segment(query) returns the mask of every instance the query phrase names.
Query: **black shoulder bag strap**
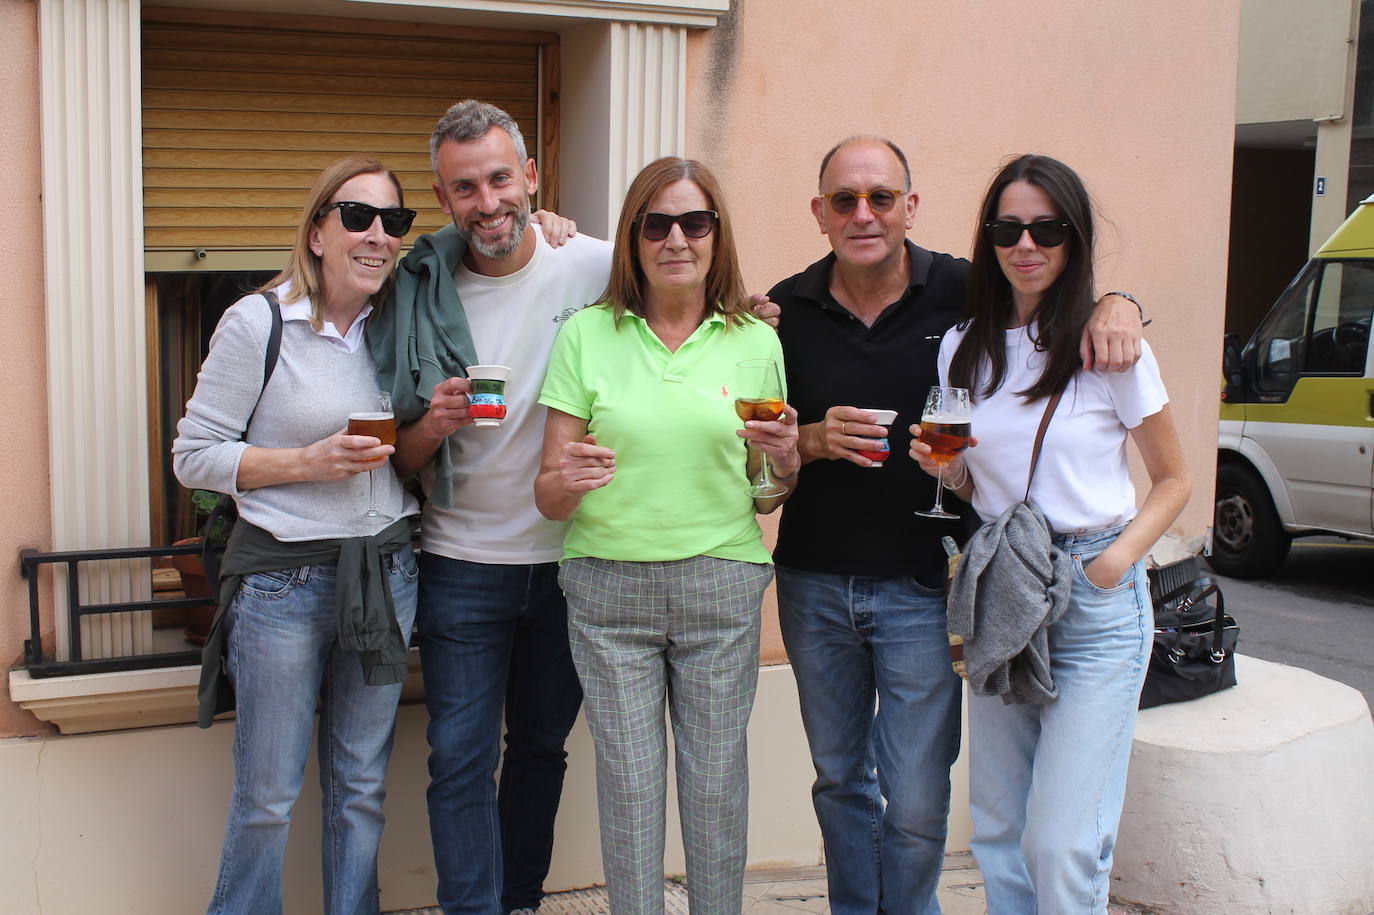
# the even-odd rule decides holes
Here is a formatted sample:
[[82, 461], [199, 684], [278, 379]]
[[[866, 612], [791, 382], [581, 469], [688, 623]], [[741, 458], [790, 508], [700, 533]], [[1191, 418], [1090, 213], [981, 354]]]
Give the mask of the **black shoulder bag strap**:
[[283, 327], [283, 322], [278, 297], [274, 291], [269, 290], [263, 293], [271, 311], [271, 325], [264, 360], [263, 382], [259, 394], [258, 399], [249, 418], [249, 424], [255, 413], [263, 392], [273, 374], [279, 357]]
[[1050, 421], [1062, 397], [1063, 391], [1061, 390], [1051, 396], [1043, 414], [1035, 438], [1028, 475], [1025, 494], [1022, 502], [1029, 502], [1029, 496], [1031, 485], [1040, 455], [1043, 442]]
[[[202, 545], [202, 559], [213, 598], [218, 602], [219, 570], [219, 561], [222, 550], [211, 546], [209, 532], [215, 529], [217, 524], [223, 524], [226, 529], [233, 524], [237, 517], [236, 505], [231, 496], [223, 493], [207, 519], [205, 527], [206, 536]], [[279, 300], [275, 292], [268, 289], [263, 295], [270, 309], [271, 323], [264, 359], [262, 384], [257, 399], [245, 425], [245, 434], [260, 403], [264, 391], [274, 372], [279, 357], [283, 327]]]
[[1224, 657], [1222, 638], [1225, 621], [1224, 598], [1215, 579], [1208, 576], [1202, 576], [1177, 587], [1154, 601], [1155, 608], [1163, 608], [1176, 601], [1177, 605], [1173, 609], [1182, 623], [1182, 615], [1195, 606], [1202, 604], [1209, 596], [1216, 595], [1216, 606], [1211, 625], [1213, 658], [1218, 661]]

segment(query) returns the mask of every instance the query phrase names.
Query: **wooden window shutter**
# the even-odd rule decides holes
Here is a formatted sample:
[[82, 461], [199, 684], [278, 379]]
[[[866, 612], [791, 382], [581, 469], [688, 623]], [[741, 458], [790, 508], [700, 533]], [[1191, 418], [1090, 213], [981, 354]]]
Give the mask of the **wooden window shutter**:
[[556, 36], [545, 33], [485, 30], [416, 23], [174, 9], [145, 9], [142, 24], [144, 243], [149, 269], [189, 269], [194, 251], [233, 252], [237, 269], [277, 269], [282, 263], [309, 186], [322, 167], [347, 154], [374, 155], [400, 176], [407, 205], [420, 212], [406, 243], [449, 222], [434, 200], [427, 139], [438, 117], [454, 102], [471, 96], [498, 105], [518, 119], [531, 155], [551, 177], [554, 173], [550, 136], [557, 131], [544, 96], [550, 85], [540, 74], [552, 72], [556, 92]]

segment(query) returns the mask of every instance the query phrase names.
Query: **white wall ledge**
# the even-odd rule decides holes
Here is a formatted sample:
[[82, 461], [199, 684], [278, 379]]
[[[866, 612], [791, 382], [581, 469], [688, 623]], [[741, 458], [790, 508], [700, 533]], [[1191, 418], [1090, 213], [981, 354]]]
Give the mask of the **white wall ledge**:
[[715, 27], [719, 17], [729, 10], [729, 0], [679, 0], [675, 2], [651, 2], [647, 0], [346, 0], [353, 3], [369, 3], [437, 9], [591, 20], [609, 20], [705, 28]]
[[54, 724], [64, 735], [183, 723], [196, 719], [196, 694], [200, 669], [198, 665], [148, 670], [50, 677], [35, 679], [24, 669], [10, 671], [9, 679], [10, 696], [14, 702], [43, 721]]
[[[11, 700], [41, 720], [55, 725], [63, 735], [190, 723], [196, 721], [198, 712], [197, 695], [200, 665], [155, 669], [33, 678], [27, 669], [10, 670], [9, 687]], [[409, 658], [409, 675], [402, 694], [402, 701], [412, 701], [424, 698], [418, 650], [412, 647]]]

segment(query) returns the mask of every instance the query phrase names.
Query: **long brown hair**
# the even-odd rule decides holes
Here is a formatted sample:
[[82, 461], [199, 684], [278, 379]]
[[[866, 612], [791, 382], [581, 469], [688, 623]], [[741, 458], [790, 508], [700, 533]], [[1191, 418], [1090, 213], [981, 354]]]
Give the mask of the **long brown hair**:
[[740, 270], [731, 221], [719, 183], [712, 173], [697, 160], [665, 156], [644, 167], [628, 189], [614, 238], [614, 248], [609, 283], [598, 303], [612, 307], [617, 326], [626, 312], [646, 318], [643, 292], [644, 274], [639, 259], [637, 221], [647, 210], [654, 197], [664, 188], [680, 180], [690, 180], [699, 187], [718, 216], [712, 239], [712, 261], [707, 274], [705, 293], [707, 310], [724, 316], [728, 325], [740, 325], [752, 319]]
[[[1043, 190], [1073, 229], [1065, 243], [1070, 246], [1063, 271], [1045, 293], [1031, 317], [1036, 324], [1035, 346], [1047, 354], [1042, 374], [1030, 387], [1016, 393], [1030, 403], [1065, 389], [1082, 365], [1078, 345], [1094, 305], [1093, 247], [1094, 243], [1093, 204], [1078, 174], [1062, 162], [1047, 156], [1027, 154], [1005, 164], [989, 186], [979, 213], [966, 289], [968, 313], [974, 319], [952, 359], [949, 372], [951, 385], [969, 388], [975, 397], [988, 397], [1002, 386], [1007, 374], [1005, 333], [1014, 313], [1011, 286], [1001, 268], [984, 224], [995, 219], [1003, 190], [1015, 181], [1025, 181]], [[984, 387], [974, 390], [983, 365], [989, 369]]]
[[[298, 221], [295, 240], [286, 264], [280, 273], [254, 291], [260, 294], [289, 282], [290, 287], [281, 303], [288, 304], [308, 297], [311, 304], [310, 324], [318, 333], [323, 327], [324, 304], [322, 300], [321, 258], [312, 251], [309, 242], [309, 235], [320, 208], [326, 205], [343, 184], [355, 177], [366, 174], [384, 174], [395, 187], [399, 205], [404, 206], [403, 190], [396, 175], [377, 159], [363, 156], [351, 156], [339, 160], [326, 167], [313, 182]], [[389, 294], [394, 278], [394, 270], [371, 300], [374, 309], [379, 308]]]

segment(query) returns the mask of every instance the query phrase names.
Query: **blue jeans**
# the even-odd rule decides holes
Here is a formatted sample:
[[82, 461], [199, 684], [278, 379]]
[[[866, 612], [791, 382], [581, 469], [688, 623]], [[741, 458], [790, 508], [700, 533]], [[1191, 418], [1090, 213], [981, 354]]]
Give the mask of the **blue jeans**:
[[[237, 714], [234, 742], [235, 781], [217, 883], [208, 912], [276, 915], [282, 910], [282, 865], [292, 808], [302, 786], [318, 699], [319, 717], [318, 751], [323, 813], [322, 859], [325, 912], [331, 915], [371, 915], [378, 912], [377, 853], [383, 826], [384, 778], [391, 750], [400, 685], [367, 686], [358, 654], [338, 649], [334, 564], [246, 575], [226, 618], [229, 674], [235, 690]], [[414, 620], [418, 574], [414, 555], [409, 546], [386, 560], [392, 596], [401, 630], [408, 635]]]
[[[427, 794], [430, 826], [438, 879], [438, 902], [446, 914], [503, 915], [513, 909], [539, 906], [552, 852], [554, 825], [566, 769], [565, 740], [576, 718], [582, 695], [568, 644], [566, 604], [557, 580], [558, 564], [510, 565], [480, 564], [423, 553], [417, 630], [430, 720], [428, 727], [430, 785]], [[503, 709], [506, 728], [506, 745], [498, 794], [496, 779]]]
[[944, 595], [908, 578], [866, 578], [802, 571], [778, 566], [777, 571], [779, 613], [783, 638], [798, 684], [802, 716], [817, 776], [811, 792], [825, 847], [831, 912], [835, 915], [860, 915], [939, 912], [936, 891], [943, 861], [950, 793], [950, 769], [958, 753], [962, 687], [949, 662]]
[[985, 879], [987, 908], [992, 915], [1028, 913], [1106, 913], [1112, 854], [1123, 802], [1138, 701], [1152, 637], [1152, 610], [1143, 562], [1129, 568], [1118, 585], [1105, 591], [1088, 582], [1082, 568], [1111, 543], [1121, 528], [1097, 533], [1055, 536], [1055, 543], [1072, 555], [1074, 571], [1069, 609], [1051, 627], [1049, 637], [1051, 672], [1060, 694], [1046, 706], [1004, 705], [998, 697], [973, 697], [970, 703], [970, 792], [974, 827], [973, 850]]

